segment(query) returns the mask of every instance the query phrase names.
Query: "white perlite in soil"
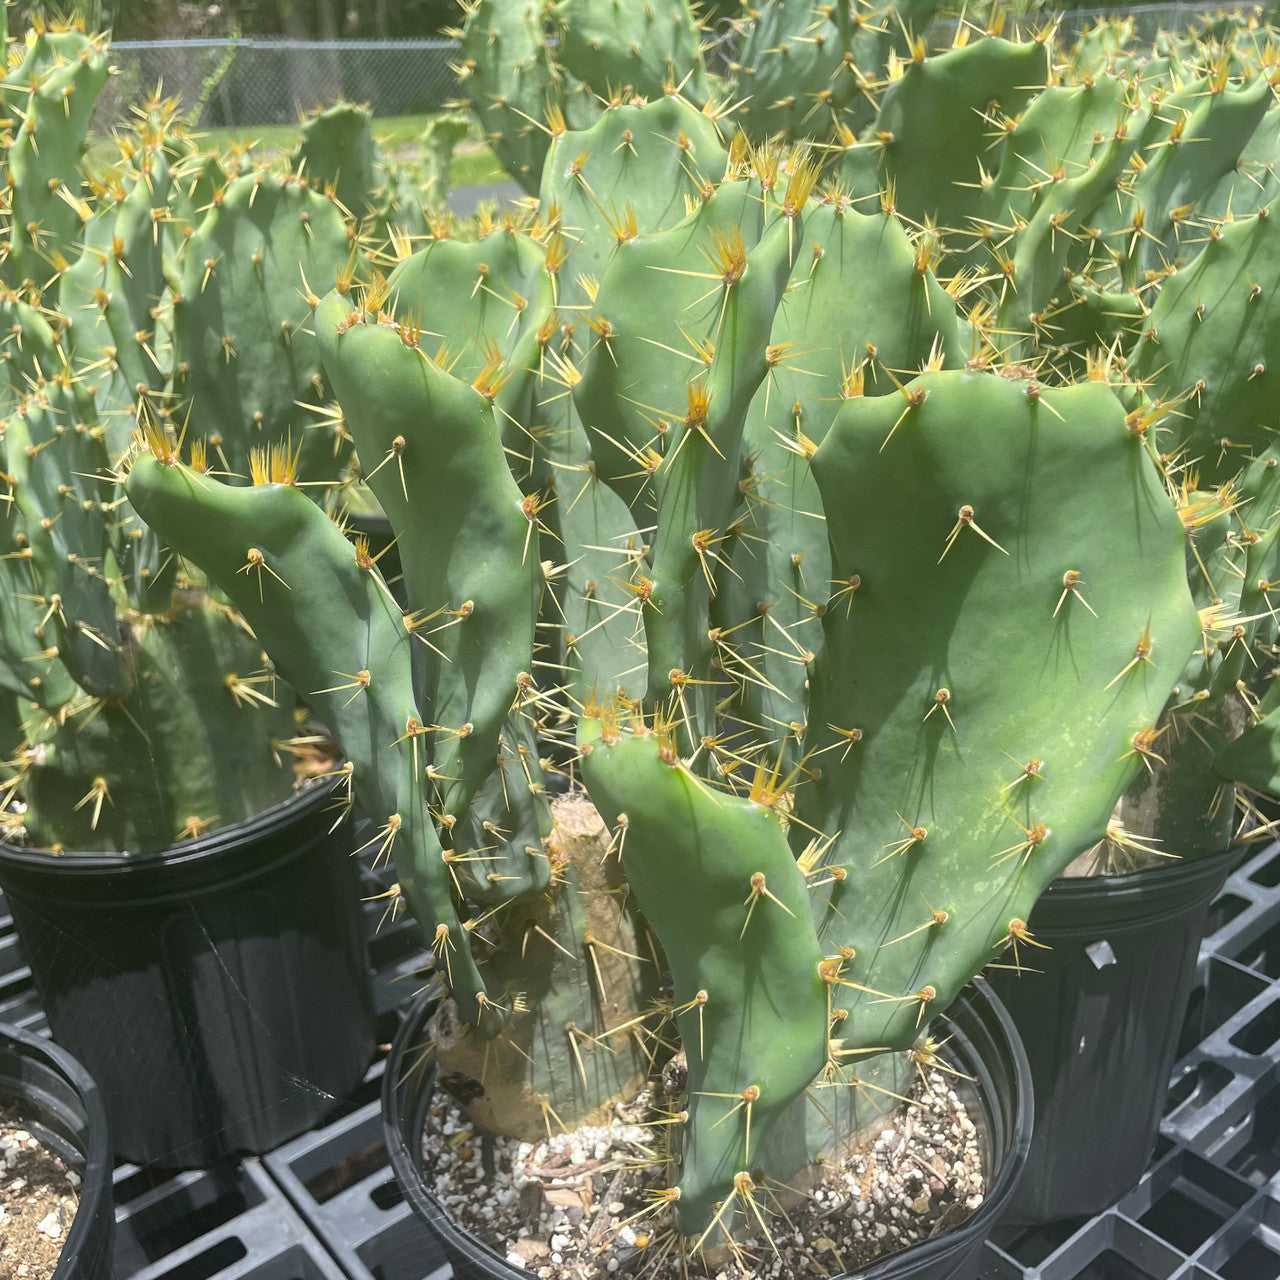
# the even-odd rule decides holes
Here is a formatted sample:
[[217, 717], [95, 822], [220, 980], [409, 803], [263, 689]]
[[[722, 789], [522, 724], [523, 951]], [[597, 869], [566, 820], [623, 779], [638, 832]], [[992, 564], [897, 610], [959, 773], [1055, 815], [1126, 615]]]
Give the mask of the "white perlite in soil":
[[[655, 1205], [654, 1191], [665, 1184], [660, 1166], [654, 1164], [655, 1128], [643, 1124], [649, 1099], [642, 1096], [609, 1126], [579, 1129], [536, 1144], [475, 1134], [453, 1101], [439, 1094], [423, 1138], [427, 1169], [435, 1170], [435, 1193], [455, 1220], [506, 1257], [509, 1263], [545, 1280], [581, 1280], [609, 1276], [644, 1276], [646, 1280], [761, 1280], [838, 1275], [864, 1266], [876, 1258], [955, 1226], [982, 1203], [985, 1187], [979, 1142], [972, 1122], [945, 1075], [933, 1070], [913, 1089], [912, 1104], [863, 1151], [823, 1170], [805, 1197], [790, 1196], [783, 1212], [764, 1212], [769, 1230], [726, 1250], [719, 1228], [708, 1239], [709, 1255], [683, 1258], [665, 1205]], [[764, 1207], [764, 1189], [756, 1188], [755, 1199]]]
[[51, 1280], [57, 1269], [63, 1245], [77, 1209], [80, 1178], [28, 1130], [17, 1107], [0, 1105], [0, 1280]]

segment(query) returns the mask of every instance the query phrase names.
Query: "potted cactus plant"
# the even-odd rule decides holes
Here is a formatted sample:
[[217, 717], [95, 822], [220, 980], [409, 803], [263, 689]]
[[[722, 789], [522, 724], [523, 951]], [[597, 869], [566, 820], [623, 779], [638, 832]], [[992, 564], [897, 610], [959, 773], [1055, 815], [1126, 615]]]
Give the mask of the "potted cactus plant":
[[[650, 93], [663, 78], [700, 102], [715, 100], [747, 137], [808, 137], [856, 208], [891, 207], [910, 226], [918, 254], [962, 301], [971, 357], [1006, 367], [1022, 365], [1046, 386], [1088, 377], [1111, 382], [1158, 462], [1187, 532], [1187, 576], [1203, 622], [1203, 642], [1177, 677], [1132, 787], [1114, 812], [1104, 841], [1049, 893], [1031, 925], [1041, 944], [992, 974], [1034, 1048], [1040, 1135], [1017, 1210], [1031, 1220], [1098, 1211], [1138, 1177], [1152, 1148], [1209, 902], [1240, 852], [1239, 826], [1264, 839], [1256, 799], [1280, 785], [1274, 704], [1274, 467], [1276, 328], [1273, 308], [1275, 164], [1274, 41], [1255, 15], [1227, 15], [1142, 47], [1129, 20], [1095, 23], [1072, 48], [1054, 49], [1051, 24], [1025, 30], [1021, 45], [999, 39], [1005, 19], [994, 9], [985, 32], [967, 22], [951, 23], [950, 48], [933, 54], [922, 29], [930, 10], [900, 7], [888, 17], [838, 5], [816, 16], [805, 5], [744, 6], [717, 42], [722, 78], [705, 76], [681, 4], [647, 8], [625, 28], [587, 0], [545, 8], [489, 0], [467, 8], [462, 86], [514, 177], [529, 184], [564, 117], [573, 121], [625, 98], [624, 82]], [[812, 482], [781, 449], [789, 424], [754, 413], [747, 429], [761, 502], [749, 503], [753, 540], [730, 539], [714, 553], [733, 562], [720, 594], [734, 623], [759, 604], [758, 645], [746, 716], [786, 739], [814, 645], [791, 643], [824, 595], [822, 530], [789, 512], [822, 510]], [[771, 378], [775, 405], [808, 407], [809, 370], [791, 379], [784, 362]], [[1063, 579], [1059, 608], [1094, 609], [1078, 569]], [[1129, 1136], [1112, 1151], [1093, 1139], [1095, 1129]], [[643, 71], [620, 70], [634, 46], [645, 49]], [[797, 761], [799, 733], [788, 742], [783, 773]], [[863, 355], [852, 347], [841, 356], [854, 369]]]
[[[346, 223], [332, 200], [261, 170], [234, 180], [199, 155], [164, 100], [145, 103], [109, 174], [83, 185], [79, 165], [93, 99], [107, 76], [106, 45], [75, 27], [36, 24], [0, 87], [7, 108], [3, 380], [0, 659], [5, 801], [0, 878], [55, 1036], [88, 1064], [104, 1093], [117, 1151], [138, 1162], [202, 1163], [233, 1149], [265, 1150], [310, 1125], [360, 1078], [373, 1048], [372, 1017], [347, 826], [334, 818], [325, 769], [295, 724], [295, 699], [225, 596], [177, 563], [122, 497], [118, 467], [138, 419], [176, 414], [202, 428], [211, 458], [229, 473], [247, 465], [251, 438], [282, 443], [310, 420], [293, 402], [324, 402], [314, 339], [294, 332], [307, 307], [296, 294], [306, 270], [332, 278], [351, 254]], [[322, 419], [296, 451], [312, 473], [342, 457], [337, 425]], [[280, 976], [325, 974], [323, 990]]]
[[[475, 242], [438, 237], [382, 278], [312, 299], [323, 362], [368, 480], [398, 537], [408, 608], [392, 600], [365, 545], [352, 545], [299, 488], [279, 455], [250, 488], [226, 486], [176, 434], [150, 429], [125, 488], [144, 521], [232, 597], [273, 659], [339, 740], [404, 899], [433, 937], [442, 1000], [412, 1046], [429, 1043], [439, 1083], [468, 1105], [471, 1123], [533, 1139], [609, 1112], [677, 1051], [675, 1091], [656, 1127], [649, 1218], [673, 1258], [693, 1245], [729, 1247], [806, 1167], [847, 1145], [951, 1032], [941, 1017], [990, 958], [1032, 954], [1031, 909], [1044, 887], [1104, 834], [1120, 796], [1154, 758], [1160, 712], [1205, 632], [1186, 581], [1186, 529], [1144, 432], [1104, 377], [1056, 387], [1020, 366], [998, 369], [990, 333], [934, 275], [939, 237], [900, 221], [887, 194], [861, 211], [803, 155], [731, 140], [729, 123], [671, 90], [645, 104], [617, 101], [579, 132], [552, 110], [536, 221], [483, 225]], [[604, 822], [603, 845], [580, 857], [572, 822], [551, 830], [536, 733], [557, 728], [575, 741], [574, 771]], [[1034, 59], [1024, 48], [993, 39], [983, 53], [1017, 87]], [[455, 1265], [507, 1275], [503, 1254], [452, 1235]], [[398, 1061], [393, 1084], [411, 1090], [412, 1058]]]

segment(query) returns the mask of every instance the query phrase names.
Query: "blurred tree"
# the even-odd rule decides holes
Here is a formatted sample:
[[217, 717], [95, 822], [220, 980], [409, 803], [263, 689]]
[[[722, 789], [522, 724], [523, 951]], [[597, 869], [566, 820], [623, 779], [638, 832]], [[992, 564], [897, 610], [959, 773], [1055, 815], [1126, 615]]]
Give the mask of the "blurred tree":
[[33, 14], [53, 17], [72, 12], [82, 16], [90, 30], [110, 29], [117, 40], [138, 40], [227, 35], [238, 29], [245, 34], [286, 36], [298, 39], [331, 39], [346, 38], [389, 39], [433, 36], [457, 22], [461, 12], [457, 0], [226, 0], [222, 3], [190, 3], [180, 0], [58, 0], [10, 0], [11, 32], [21, 36]]
[[384, 39], [431, 36], [457, 21], [460, 11], [456, 0], [359, 0], [359, 4], [348, 0], [243, 0], [232, 8], [245, 33], [290, 35], [296, 38], [369, 38]]

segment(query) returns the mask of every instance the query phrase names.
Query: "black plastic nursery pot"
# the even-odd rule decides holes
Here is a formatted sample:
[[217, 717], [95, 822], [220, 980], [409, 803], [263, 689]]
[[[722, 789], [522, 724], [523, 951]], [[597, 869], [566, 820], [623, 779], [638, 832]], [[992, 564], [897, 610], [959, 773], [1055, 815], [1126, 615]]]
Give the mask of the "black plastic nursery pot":
[[1244, 850], [1231, 850], [1203, 859], [1168, 864], [1124, 875], [1057, 879], [1039, 899], [1028, 922], [1033, 937], [1047, 948], [1021, 947], [1018, 972], [1010, 965], [987, 974], [1018, 1028], [1031, 1065], [1035, 1094], [1035, 1137], [1025, 1173], [1005, 1221], [1011, 1224], [1036, 1224], [1101, 1212], [1137, 1183], [1153, 1152], [1210, 905]]
[[82, 1065], [66, 1051], [32, 1033], [12, 1025], [0, 1024], [0, 1105], [16, 1105], [26, 1129], [47, 1149], [56, 1154], [81, 1179], [76, 1215], [67, 1234], [53, 1280], [111, 1280], [113, 1259], [114, 1223], [112, 1191], [112, 1167], [106, 1115], [98, 1088]]
[[[949, 1009], [940, 1039], [946, 1035], [945, 1058], [959, 1074], [951, 1079], [977, 1129], [987, 1176], [987, 1191], [982, 1205], [953, 1230], [890, 1254], [857, 1273], [857, 1280], [967, 1280], [977, 1274], [985, 1241], [1011, 1199], [1028, 1152], [1033, 1124], [1030, 1070], [1013, 1022], [987, 983], [978, 978]], [[426, 1041], [425, 1027], [438, 997], [428, 993], [410, 1007], [385, 1064], [382, 1105], [384, 1136], [394, 1172], [409, 1204], [440, 1243], [457, 1280], [528, 1280], [528, 1272], [514, 1268], [496, 1251], [457, 1223], [433, 1193], [433, 1176], [421, 1139], [435, 1084], [434, 1070], [422, 1070], [417, 1049]], [[851, 1280], [847, 1277], [825, 1277], [829, 1280]]]
[[151, 855], [54, 855], [0, 844], [0, 881], [14, 918], [21, 947], [56, 1041], [83, 1062], [101, 1089], [116, 1155], [140, 1164], [201, 1168], [233, 1153], [263, 1153], [320, 1122], [359, 1083], [375, 1048], [374, 1017], [349, 818], [336, 824], [330, 784], [319, 781], [249, 820]]

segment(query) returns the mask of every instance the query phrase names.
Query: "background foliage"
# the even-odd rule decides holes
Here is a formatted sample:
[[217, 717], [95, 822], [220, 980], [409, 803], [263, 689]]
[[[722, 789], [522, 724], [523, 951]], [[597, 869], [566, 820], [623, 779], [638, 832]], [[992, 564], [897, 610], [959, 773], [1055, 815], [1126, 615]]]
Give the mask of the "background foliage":
[[305, 0], [247, 0], [241, 3], [195, 4], [174, 0], [79, 0], [73, 5], [42, 0], [17, 0], [11, 7], [11, 25], [19, 34], [32, 14], [53, 15], [71, 10], [83, 15], [90, 29], [111, 29], [115, 40], [137, 40], [225, 36], [237, 31], [247, 35], [277, 35], [300, 39], [366, 38], [373, 39], [432, 36], [458, 20], [456, 0]]

